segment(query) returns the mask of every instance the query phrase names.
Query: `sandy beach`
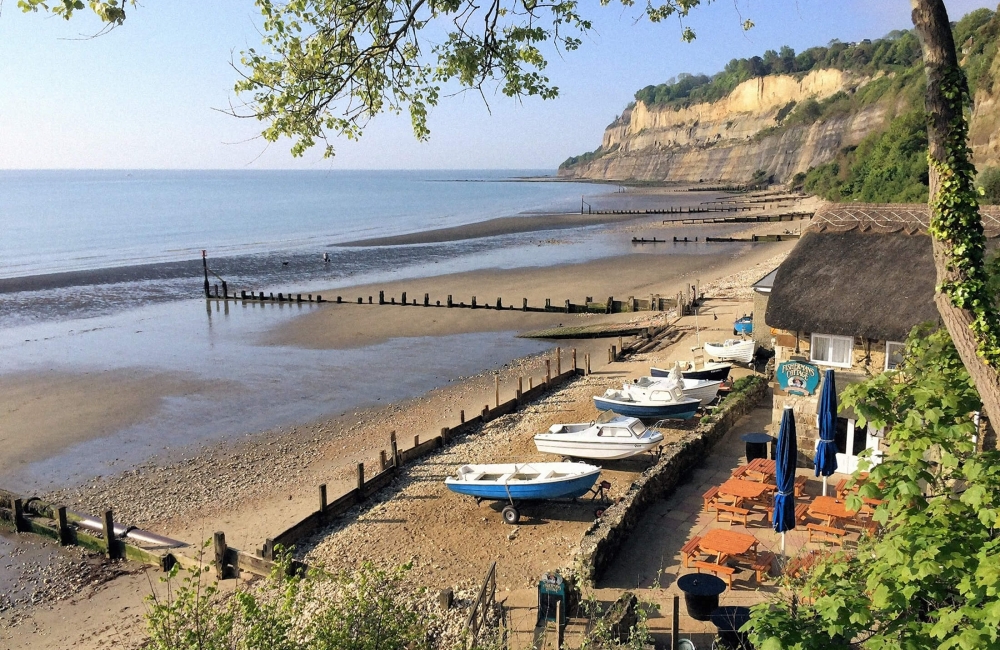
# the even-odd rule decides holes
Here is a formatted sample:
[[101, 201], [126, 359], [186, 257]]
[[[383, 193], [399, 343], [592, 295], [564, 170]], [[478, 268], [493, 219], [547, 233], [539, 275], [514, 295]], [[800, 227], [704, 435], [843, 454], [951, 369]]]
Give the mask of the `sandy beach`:
[[[494, 371], [458, 380], [420, 397], [245, 436], [242, 440], [185, 450], [183, 458], [166, 463], [154, 459], [119, 474], [53, 490], [46, 497], [84, 511], [99, 512], [112, 507], [118, 520], [196, 544], [223, 529], [231, 545], [250, 550], [315, 509], [317, 485], [326, 484], [332, 496], [352, 487], [356, 463], [377, 466], [378, 451], [387, 448], [389, 431], [397, 431], [403, 441], [437, 432], [442, 425], [458, 423], [460, 409], [473, 414], [494, 400]], [[720, 254], [634, 254], [577, 264], [473, 272], [335, 289], [348, 300], [375, 295], [419, 297], [428, 292], [432, 303], [451, 294], [458, 303], [475, 297], [485, 303], [519, 304], [524, 297], [533, 305], [586, 298], [669, 296], [698, 279], [718, 319], [712, 327], [723, 337], [735, 316], [750, 311], [745, 287], [771, 270], [795, 242], [720, 247]], [[593, 514], [566, 512], [566, 521], [540, 514], [549, 525], [523, 528], [515, 540], [488, 506], [442, 510], [416, 493], [407, 506], [433, 509], [406, 513], [406, 520], [429, 520], [426, 530], [406, 528], [377, 533], [384, 543], [366, 545], [362, 555], [343, 552], [362, 535], [380, 528], [359, 523], [380, 516], [375, 508], [303, 551], [332, 565], [346, 567], [365, 557], [397, 562], [420, 556], [415, 575], [427, 585], [444, 586], [478, 578], [487, 555], [506, 554], [502, 585], [513, 589], [565, 556]], [[3, 380], [22, 387], [0, 401], [1, 431], [33, 431], [31, 444], [19, 451], [21, 463], [71, 441], [73, 435], [99, 438], [102, 432], [155, 414], [157, 400], [206, 388], [183, 377], [140, 374], [102, 377], [75, 376], [8, 377]], [[671, 315], [657, 312], [593, 315], [344, 304], [333, 305], [294, 319], [266, 333], [262, 341], [268, 345], [315, 349], [360, 347], [395, 338], [414, 339], [470, 332], [496, 332], [585, 323], [637, 320], [663, 325]], [[503, 460], [533, 452], [529, 434], [556, 421], [592, 419], [593, 409], [589, 396], [627, 377], [640, 375], [649, 363], [666, 364], [691, 347], [686, 338], [668, 350], [635, 361], [606, 368], [608, 339], [560, 342], [566, 364], [569, 348], [577, 348], [579, 360], [591, 352], [594, 375], [577, 381], [522, 412], [501, 419], [447, 451], [450, 464], [467, 458]], [[25, 614], [25, 622], [0, 633], [0, 640], [18, 648], [65, 646], [98, 647], [108, 636], [108, 619], [94, 609], [107, 598], [98, 594], [72, 602], [40, 603]], [[442, 531], [472, 517], [483, 524], [483, 538], [493, 540], [470, 556], [450, 554], [430, 561], [430, 548], [449, 548], [458, 541], [440, 538]], [[539, 381], [545, 375], [542, 355], [532, 355], [498, 369], [503, 396], [513, 392], [518, 376]], [[112, 627], [126, 648], [141, 639], [141, 598], [128, 601], [131, 612]], [[33, 634], [53, 620], [69, 621], [72, 634]], [[622, 490], [638, 467], [623, 467], [613, 483]], [[43, 427], [33, 427], [40, 413], [65, 412]], [[434, 485], [447, 463], [415, 483]], [[779, 231], [789, 224], [755, 225], [753, 232]], [[548, 559], [530, 550], [554, 545]], [[406, 547], [390, 543], [394, 539], [410, 539]], [[73, 432], [72, 421], [86, 424]], [[44, 403], [31, 397], [44, 392]]]

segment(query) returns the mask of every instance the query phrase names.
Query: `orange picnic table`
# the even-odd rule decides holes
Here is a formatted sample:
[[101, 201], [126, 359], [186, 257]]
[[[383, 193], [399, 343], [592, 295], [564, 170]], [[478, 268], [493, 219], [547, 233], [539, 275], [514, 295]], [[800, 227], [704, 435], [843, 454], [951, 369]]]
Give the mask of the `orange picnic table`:
[[772, 490], [772, 487], [763, 483], [738, 479], [730, 479], [721, 484], [718, 489], [719, 494], [735, 497], [738, 503], [744, 499], [757, 499], [762, 495]]
[[717, 564], [723, 564], [729, 557], [744, 555], [753, 550], [753, 556], [756, 557], [756, 549], [759, 542], [753, 535], [730, 530], [717, 528], [709, 531], [702, 537], [698, 545], [701, 550], [710, 554], [718, 554]]
[[749, 463], [736, 468], [732, 473], [733, 478], [763, 482], [767, 481], [775, 476], [776, 472], [776, 461], [763, 458], [758, 458], [753, 460]]
[[845, 502], [834, 497], [830, 496], [817, 496], [809, 506], [808, 513], [813, 516], [829, 521], [833, 519], [849, 520], [855, 518], [858, 513], [852, 510], [848, 510]]

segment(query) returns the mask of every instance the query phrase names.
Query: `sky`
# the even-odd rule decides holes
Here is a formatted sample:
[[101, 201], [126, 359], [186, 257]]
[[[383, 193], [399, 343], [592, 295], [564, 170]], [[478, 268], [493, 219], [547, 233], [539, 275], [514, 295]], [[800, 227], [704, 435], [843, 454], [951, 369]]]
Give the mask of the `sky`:
[[[562, 55], [549, 51], [548, 75], [561, 91], [557, 100], [525, 99], [520, 101], [487, 92], [488, 107], [477, 93], [444, 98], [430, 113], [431, 141], [419, 142], [413, 137], [408, 116], [377, 116], [359, 141], [335, 141], [336, 157], [324, 160], [318, 148], [297, 159], [291, 156], [289, 140], [268, 144], [258, 137], [262, 123], [235, 118], [219, 111], [237, 100], [231, 89], [238, 76], [230, 65], [243, 49], [260, 46], [257, 12], [251, 0], [147, 0], [131, 11], [124, 25], [98, 38], [84, 38], [101, 28], [94, 18], [83, 15], [69, 22], [45, 14], [23, 14], [12, 0], [0, 5], [0, 169], [489, 169], [555, 169], [564, 158], [597, 148], [604, 129], [643, 86], [663, 82], [681, 72], [714, 74], [732, 58], [753, 56], [788, 44], [797, 51], [835, 39], [856, 41], [911, 27], [908, 0], [721, 0], [697, 9], [686, 22], [699, 36], [693, 44], [680, 41], [681, 27], [674, 19], [655, 26], [641, 19], [641, 9], [581, 0], [581, 7], [594, 21], [594, 31], [585, 37], [582, 49]], [[995, 1], [945, 0], [952, 21], [977, 7], [996, 8]], [[745, 33], [740, 26], [742, 18], [751, 18], [757, 26]]]

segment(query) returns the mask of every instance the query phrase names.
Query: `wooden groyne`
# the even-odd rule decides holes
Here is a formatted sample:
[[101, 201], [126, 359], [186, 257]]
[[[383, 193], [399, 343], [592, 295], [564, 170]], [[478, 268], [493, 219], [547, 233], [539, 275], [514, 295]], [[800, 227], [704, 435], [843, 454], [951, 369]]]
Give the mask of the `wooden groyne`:
[[760, 235], [752, 235], [748, 238], [722, 237], [706, 237], [705, 241], [710, 243], [715, 242], [779, 242], [783, 241], [796, 240], [800, 238], [800, 234], [794, 233], [789, 234]]
[[662, 225], [693, 225], [723, 223], [764, 223], [803, 220], [812, 218], [814, 213], [810, 211], [799, 211], [776, 214], [749, 216], [715, 217], [693, 218], [674, 220], [663, 220]]

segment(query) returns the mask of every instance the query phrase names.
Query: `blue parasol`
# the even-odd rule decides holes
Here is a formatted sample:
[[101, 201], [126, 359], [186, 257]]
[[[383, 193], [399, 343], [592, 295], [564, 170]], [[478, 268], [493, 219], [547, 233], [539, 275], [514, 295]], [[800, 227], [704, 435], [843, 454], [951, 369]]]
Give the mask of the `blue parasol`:
[[797, 445], [794, 418], [794, 414], [790, 406], [785, 406], [778, 435], [776, 454], [776, 490], [773, 506], [773, 529], [777, 532], [782, 533], [782, 554], [785, 549], [785, 532], [795, 528], [795, 514], [794, 491], [795, 471], [797, 459]]
[[827, 496], [827, 479], [837, 470], [835, 437], [837, 425], [837, 397], [834, 373], [833, 369], [828, 369], [825, 373], [818, 409], [819, 441], [814, 461], [815, 475], [823, 477], [823, 496]]

